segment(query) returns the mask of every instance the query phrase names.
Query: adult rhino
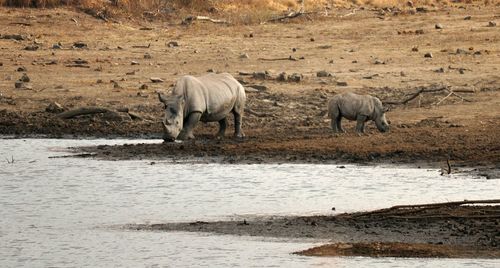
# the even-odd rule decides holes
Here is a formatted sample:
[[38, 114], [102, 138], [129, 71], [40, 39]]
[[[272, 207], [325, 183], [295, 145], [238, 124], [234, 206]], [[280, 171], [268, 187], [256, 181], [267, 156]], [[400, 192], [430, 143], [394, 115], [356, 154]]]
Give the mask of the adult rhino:
[[234, 114], [235, 136], [240, 138], [244, 137], [241, 127], [242, 120], [246, 99], [245, 91], [243, 87], [234, 77], [227, 73], [216, 74], [212, 73], [197, 77], [186, 75], [177, 80], [173, 89], [171, 96], [167, 98], [162, 94], [158, 93], [159, 99], [164, 105], [165, 111], [165, 115], [162, 121], [162, 125], [164, 130], [164, 141], [194, 139], [193, 131], [198, 121], [207, 122], [219, 122], [220, 127], [217, 135], [220, 139], [224, 136], [227, 125], [227, 117], [229, 113]]
[[345, 132], [341, 125], [342, 116], [343, 117], [349, 120], [357, 120], [356, 130], [359, 134], [364, 133], [364, 125], [366, 121], [371, 120], [375, 122], [377, 129], [381, 132], [385, 132], [389, 130], [389, 126], [386, 119], [385, 114], [387, 110], [383, 107], [382, 103], [378, 98], [368, 95], [360, 95], [352, 93], [345, 93], [334, 96], [328, 103], [328, 114], [331, 119], [331, 126], [334, 132], [338, 133], [341, 132]]

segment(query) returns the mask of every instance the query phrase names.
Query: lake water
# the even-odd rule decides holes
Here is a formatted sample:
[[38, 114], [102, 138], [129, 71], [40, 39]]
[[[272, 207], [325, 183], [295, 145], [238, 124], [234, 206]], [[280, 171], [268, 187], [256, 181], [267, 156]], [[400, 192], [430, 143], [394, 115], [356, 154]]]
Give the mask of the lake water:
[[65, 148], [75, 146], [162, 141], [17, 139], [2, 139], [0, 143], [0, 267], [263, 267], [462, 267], [499, 267], [500, 260], [360, 258], [321, 258], [297, 256], [289, 253], [321, 244], [326, 241], [299, 239], [276, 239], [253, 237], [222, 236], [202, 233], [164, 232], [138, 232], [110, 228], [115, 225], [135, 223], [153, 223], [187, 221], [239, 219], [265, 215], [299, 215], [326, 214], [383, 208], [394, 205], [477, 199], [499, 198], [500, 181], [461, 175], [440, 176], [438, 170], [388, 166], [381, 167], [346, 165], [297, 165], [293, 164], [275, 165], [173, 164], [169, 161], [103, 161], [75, 158], [48, 158], [68, 154]]

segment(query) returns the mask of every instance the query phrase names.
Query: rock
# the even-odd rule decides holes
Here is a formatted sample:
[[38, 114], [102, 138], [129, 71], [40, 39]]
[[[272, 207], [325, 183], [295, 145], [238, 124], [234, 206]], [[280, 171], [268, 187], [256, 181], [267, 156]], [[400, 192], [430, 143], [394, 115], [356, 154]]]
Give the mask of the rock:
[[415, 29], [415, 34], [421, 34], [419, 35], [424, 34], [424, 30], [422, 29], [417, 29], [416, 31]]
[[17, 68], [17, 72], [26, 72], [27, 70], [27, 68], [23, 66]]
[[296, 48], [292, 48], [292, 52], [296, 52], [298, 50]]
[[433, 58], [433, 57], [432, 53], [428, 52], [429, 53], [425, 53], [424, 57], [427, 58]]
[[84, 60], [80, 58], [77, 59], [73, 61], [76, 65], [77, 64], [84, 65], [90, 63], [86, 60]]
[[60, 113], [65, 111], [64, 107], [58, 103], [56, 102], [51, 102], [45, 109], [45, 111], [51, 113]]
[[379, 64], [385, 64], [385, 61], [383, 61], [376, 59], [374, 62], [374, 64], [378, 65]]
[[98, 84], [104, 83], [103, 82], [103, 80], [101, 79], [99, 79], [95, 82]]
[[167, 46], [170, 47], [178, 47], [179, 45], [177, 41], [170, 41], [171, 42], [167, 43]]
[[480, 55], [483, 53], [480, 51], [476, 51], [472, 54], [476, 55]]
[[19, 80], [15, 82], [15, 87], [16, 89], [20, 89], [24, 87], [24, 82], [23, 82]]
[[113, 83], [113, 88], [118, 89], [123, 88], [115, 81], [111, 82]]
[[152, 57], [149, 53], [145, 53], [144, 55], [144, 59], [152, 59]]
[[260, 91], [252, 87], [244, 87], [246, 93], [257, 93]]
[[154, 83], [163, 83], [164, 81], [164, 80], [158, 77], [151, 77], [150, 80]]
[[131, 61], [131, 65], [139, 65], [139, 62], [135, 61]]
[[4, 65], [2, 64], [4, 63], [0, 62], [0, 67]]
[[444, 73], [444, 68], [442, 67], [440, 68], [435, 70], [436, 73]]
[[310, 41], [313, 42], [316, 40], [314, 38], [310, 38]]
[[25, 47], [24, 50], [31, 51], [35, 51], [39, 49], [39, 46], [37, 45], [29, 45]]
[[252, 34], [251, 32], [249, 35], [250, 38], [253, 38], [254, 36], [253, 32]]
[[279, 73], [277, 77], [277, 81], [284, 82], [286, 82], [288, 78], [287, 74], [286, 72], [282, 72], [280, 73]]
[[84, 49], [88, 48], [88, 45], [86, 43], [82, 42], [74, 42], [73, 45], [74, 48]]
[[457, 49], [455, 54], [469, 54], [466, 50], [458, 48], [459, 49]]
[[319, 70], [316, 74], [317, 77], [332, 77], [333, 75], [331, 73], [324, 70], [320, 71]]
[[337, 81], [336, 85], [337, 83], [337, 86], [348, 86], [348, 83], [344, 81]]
[[412, 1], [408, 1], [407, 4], [407, 6], [412, 7], [414, 6], [414, 3]]
[[472, 17], [470, 15], [465, 17], [464, 16], [464, 20], [471, 20]]
[[216, 73], [216, 70], [212, 68], [211, 68], [207, 70], [207, 72], [212, 73]]
[[250, 85], [246, 86], [246, 90], [248, 88], [252, 88], [258, 91], [264, 91], [268, 90], [268, 87], [264, 85]]
[[496, 27], [497, 25], [498, 24], [494, 21], [489, 21], [488, 23], [488, 27]]
[[25, 72], [20, 79], [19, 80], [19, 81], [26, 82], [30, 82], [30, 78], [29, 77]]
[[408, 75], [403, 71], [401, 71], [400, 74], [401, 77], [405, 77]]
[[417, 7], [416, 9], [416, 13], [417, 12], [425, 13], [429, 11], [428, 10], [426, 7]]
[[254, 77], [252, 78], [264, 80], [266, 79], [270, 79], [271, 77], [269, 72], [267, 71], [263, 71], [265, 72], [259, 71], [261, 72], [254, 72], [252, 76]]
[[294, 73], [290, 75], [289, 75], [287, 80], [291, 82], [299, 82], [303, 80], [303, 75], [298, 73]]
[[54, 44], [52, 47], [52, 49], [62, 49], [62, 47], [61, 43], [56, 43], [58, 44]]
[[418, 47], [413, 47], [412, 50], [412, 52], [418, 52], [419, 51]]
[[240, 55], [239, 58], [242, 59], [249, 59], [250, 58], [248, 54], [246, 53], [244, 53]]
[[148, 89], [148, 85], [146, 84], [142, 84], [139, 88], [139, 89], [144, 90]]
[[435, 29], [443, 29], [443, 28], [442, 24], [438, 23], [436, 24], [435, 25]]
[[28, 39], [27, 38], [27, 37], [23, 35], [17, 34], [9, 34], [5, 35], [0, 35], [0, 39], [8, 39], [20, 41]]

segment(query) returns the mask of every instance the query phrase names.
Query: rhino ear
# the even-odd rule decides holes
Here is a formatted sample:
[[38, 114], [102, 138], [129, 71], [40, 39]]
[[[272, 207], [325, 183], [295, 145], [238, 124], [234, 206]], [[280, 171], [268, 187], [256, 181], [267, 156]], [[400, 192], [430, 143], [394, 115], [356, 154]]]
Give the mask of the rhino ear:
[[162, 93], [158, 92], [158, 95], [159, 101], [165, 104], [166, 104], [167, 99], [166, 98]]

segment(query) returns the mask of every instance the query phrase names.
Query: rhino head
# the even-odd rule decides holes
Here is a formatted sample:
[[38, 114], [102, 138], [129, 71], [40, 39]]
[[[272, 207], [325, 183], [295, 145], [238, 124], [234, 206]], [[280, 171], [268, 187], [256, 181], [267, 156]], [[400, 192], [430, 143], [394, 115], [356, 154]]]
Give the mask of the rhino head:
[[385, 132], [389, 131], [389, 124], [387, 120], [386, 121], [385, 113], [389, 110], [386, 108], [382, 107], [382, 105], [380, 102], [380, 106], [379, 110], [380, 110], [377, 114], [374, 120], [377, 128], [380, 132]]
[[166, 141], [174, 141], [179, 135], [183, 127], [184, 112], [185, 100], [183, 96], [174, 96], [170, 98], [167, 98], [158, 92], [159, 100], [163, 103], [165, 111], [165, 115], [162, 121], [162, 125], [164, 132], [163, 139]]

